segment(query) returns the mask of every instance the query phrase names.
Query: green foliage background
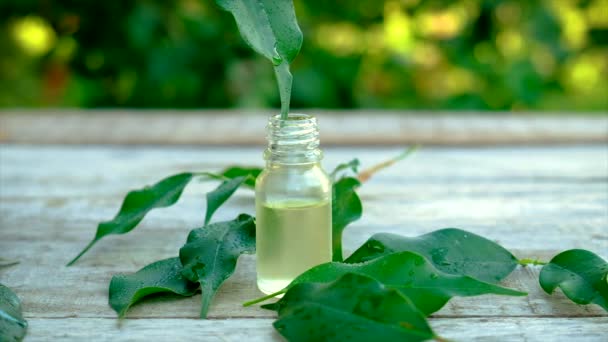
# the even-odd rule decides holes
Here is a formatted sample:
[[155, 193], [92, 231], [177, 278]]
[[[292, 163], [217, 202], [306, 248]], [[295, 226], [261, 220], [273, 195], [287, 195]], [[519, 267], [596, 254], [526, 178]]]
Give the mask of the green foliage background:
[[[524, 109], [606, 111], [608, 104], [608, 0], [547, 0], [541, 1], [481, 0], [437, 1], [431, 0], [333, 0], [295, 0], [296, 10], [305, 39], [301, 53], [293, 63], [294, 84], [291, 107], [520, 110]], [[174, 108], [279, 107], [279, 99], [271, 64], [250, 50], [241, 39], [230, 15], [219, 10], [212, 0], [126, 0], [122, 1], [30, 0], [0, 0], [0, 107], [169, 107]]]

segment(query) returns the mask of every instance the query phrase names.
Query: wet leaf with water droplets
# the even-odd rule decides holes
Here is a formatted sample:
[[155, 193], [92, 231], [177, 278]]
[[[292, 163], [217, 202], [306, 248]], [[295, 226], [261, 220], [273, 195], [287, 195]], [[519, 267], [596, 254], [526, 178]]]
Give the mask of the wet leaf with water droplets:
[[198, 288], [198, 284], [186, 280], [181, 274], [182, 266], [179, 258], [175, 257], [158, 261], [144, 267], [138, 271], [132, 274], [118, 275], [113, 276], [109, 288], [109, 305], [118, 313], [119, 317], [124, 317], [127, 311], [132, 305], [146, 297], [153, 294], [164, 293], [171, 293], [182, 296], [190, 296], [194, 295]]
[[240, 34], [248, 45], [257, 52], [265, 57], [273, 63], [278, 83], [281, 101], [281, 113], [286, 118], [288, 113], [292, 83], [292, 76], [289, 70], [289, 65], [300, 51], [303, 39], [302, 33], [297, 22], [293, 2], [289, 0], [215, 0], [219, 6], [232, 14], [237, 24]]
[[303, 39], [302, 33], [297, 23], [293, 2], [288, 0], [216, 0], [217, 5], [232, 14], [235, 20], [241, 35], [245, 41], [251, 48], [271, 61], [279, 58], [289, 63], [298, 55]]
[[517, 258], [504, 248], [497, 244], [481, 236], [462, 230], [454, 228], [446, 228], [416, 237], [406, 237], [394, 234], [384, 233], [375, 234], [349, 257], [344, 262], [349, 263], [357, 263], [367, 261], [396, 252], [409, 251], [420, 254], [433, 263], [436, 268], [446, 273], [458, 275], [465, 275], [491, 283], [496, 283], [508, 276], [517, 266]]
[[577, 249], [573, 249], [561, 253], [556, 256], [546, 265], [542, 268], [539, 279], [540, 284], [544, 291], [550, 294], [554, 292], [557, 287], [561, 288], [565, 295], [574, 302], [578, 304], [597, 304], [608, 312], [608, 263], [597, 255], [589, 251]]
[[365, 276], [353, 274], [346, 274], [330, 284], [306, 283], [293, 286], [277, 304], [279, 319], [273, 323], [276, 330], [290, 341], [321, 341], [334, 340], [355, 342], [360, 341], [423, 341], [436, 337], [424, 316], [412, 303], [409, 299], [394, 289], [388, 289], [374, 279]]
[[192, 230], [187, 238], [187, 242], [179, 251], [180, 259], [183, 266], [182, 275], [190, 281], [200, 283], [202, 294], [201, 318], [206, 317], [209, 306], [216, 292], [225, 280], [233, 274], [239, 256], [244, 253], [255, 253], [255, 225], [253, 216], [242, 214], [233, 220], [215, 223], [201, 228]]
[[521, 296], [525, 293], [481, 281], [468, 276], [447, 274], [441, 271], [421, 255], [411, 252], [399, 252], [376, 258], [367, 262], [355, 264], [349, 264], [334, 262], [322, 264], [311, 269], [298, 276], [288, 287], [288, 289], [298, 284], [309, 282], [320, 283], [330, 282], [348, 273], [352, 273], [367, 276], [379, 281], [387, 287], [395, 289], [410, 298], [414, 304], [419, 310], [428, 315], [440, 309], [453, 296], [473, 296], [485, 294], [492, 294]]

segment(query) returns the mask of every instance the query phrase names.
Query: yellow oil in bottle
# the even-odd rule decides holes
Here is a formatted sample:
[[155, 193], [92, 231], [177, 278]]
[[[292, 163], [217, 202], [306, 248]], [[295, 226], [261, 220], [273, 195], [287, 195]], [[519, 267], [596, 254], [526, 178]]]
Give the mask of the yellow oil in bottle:
[[331, 231], [331, 204], [329, 200], [318, 202], [290, 201], [270, 204], [257, 202], [256, 211], [256, 222], [257, 278], [258, 286], [262, 292], [269, 294], [279, 291], [289, 284], [296, 276], [316, 265], [331, 261], [332, 256]]

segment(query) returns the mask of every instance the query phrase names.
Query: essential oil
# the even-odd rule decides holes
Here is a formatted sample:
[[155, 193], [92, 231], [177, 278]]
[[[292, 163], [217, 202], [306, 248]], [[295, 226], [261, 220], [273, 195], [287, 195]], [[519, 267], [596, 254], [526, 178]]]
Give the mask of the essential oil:
[[257, 208], [256, 231], [258, 286], [264, 293], [272, 293], [282, 289], [301, 273], [319, 264], [330, 261], [332, 248], [331, 237], [331, 207], [328, 201], [321, 202], [297, 203], [290, 202], [271, 204], [259, 203]]

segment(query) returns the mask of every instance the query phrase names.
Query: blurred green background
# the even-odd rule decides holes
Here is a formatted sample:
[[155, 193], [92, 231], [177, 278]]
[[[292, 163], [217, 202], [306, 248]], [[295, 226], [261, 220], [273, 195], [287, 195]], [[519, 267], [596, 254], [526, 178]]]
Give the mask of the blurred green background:
[[[343, 108], [521, 110], [604, 111], [608, 109], [608, 0], [555, 0], [537, 1], [463, 0], [459, 1], [295, 0], [296, 10], [304, 36], [302, 51], [292, 65], [294, 80], [292, 107]], [[82, 107], [191, 108], [280, 107], [271, 64], [251, 51], [241, 39], [231, 16], [219, 10], [212, 0], [175, 0], [169, 1], [135, 0], [109, 1], [67, 0], [0, 0], [0, 107]]]

